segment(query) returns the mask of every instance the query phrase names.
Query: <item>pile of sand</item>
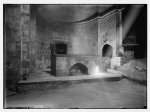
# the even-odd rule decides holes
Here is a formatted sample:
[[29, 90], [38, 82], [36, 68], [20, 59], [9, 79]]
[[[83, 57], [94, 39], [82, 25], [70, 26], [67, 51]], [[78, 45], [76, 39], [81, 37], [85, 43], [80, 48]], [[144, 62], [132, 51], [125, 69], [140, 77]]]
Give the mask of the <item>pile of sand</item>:
[[123, 71], [123, 72], [127, 73], [126, 76], [127, 77], [135, 78], [141, 80], [147, 80], [147, 60], [145, 59], [139, 59], [137, 60], [132, 60], [129, 62], [123, 65], [119, 68], [118, 69], [119, 71]]

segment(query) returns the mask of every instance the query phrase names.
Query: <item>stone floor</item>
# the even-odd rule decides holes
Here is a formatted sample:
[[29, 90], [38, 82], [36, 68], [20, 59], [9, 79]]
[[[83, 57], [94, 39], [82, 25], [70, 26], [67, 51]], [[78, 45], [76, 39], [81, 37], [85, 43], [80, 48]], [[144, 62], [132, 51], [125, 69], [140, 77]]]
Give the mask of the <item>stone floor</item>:
[[[25, 84], [26, 86], [34, 84], [35, 84], [40, 87], [36, 87], [36, 89], [30, 89], [19, 94], [17, 94], [9, 95], [5, 100], [5, 108], [53, 108], [57, 109], [64, 108], [145, 108], [147, 105], [147, 86], [145, 85], [141, 85], [128, 80], [128, 79], [124, 78], [120, 78], [120, 80], [112, 80], [100, 80], [102, 79], [113, 78], [122, 77], [122, 75], [118, 75], [109, 73], [100, 73], [96, 75], [91, 75], [73, 76], [69, 76], [57, 77], [53, 76], [46, 72], [40, 70], [30, 75], [29, 79], [25, 81], [20, 81], [20, 84]], [[81, 82], [79, 83], [74, 83], [73, 82], [77, 80], [77, 81], [81, 80]], [[48, 84], [52, 85], [50, 86], [56, 85], [53, 87], [48, 87]], [[44, 83], [45, 81], [51, 82], [53, 83]], [[63, 83], [69, 81], [73, 83], [65, 83]], [[90, 81], [83, 81], [87, 79], [90, 80]], [[96, 78], [97, 81], [95, 81]]]
[[68, 86], [64, 86], [60, 88], [47, 89], [43, 89], [28, 91], [24, 93], [20, 94], [18, 94], [6, 98], [5, 107], [8, 108], [37, 108], [58, 108], [56, 109], [65, 108], [145, 108], [147, 104], [147, 97], [146, 93], [147, 91], [147, 87], [130, 81], [127, 79], [123, 78], [122, 80], [118, 81], [102, 81], [89, 83], [87, 82], [76, 84], [72, 84]]

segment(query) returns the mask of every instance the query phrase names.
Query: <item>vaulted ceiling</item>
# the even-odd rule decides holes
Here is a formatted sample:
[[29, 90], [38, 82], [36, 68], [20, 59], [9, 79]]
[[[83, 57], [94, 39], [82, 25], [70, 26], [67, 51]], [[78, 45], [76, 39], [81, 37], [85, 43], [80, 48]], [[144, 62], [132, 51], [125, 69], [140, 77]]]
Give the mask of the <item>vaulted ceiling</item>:
[[74, 22], [81, 21], [88, 18], [98, 12], [99, 13], [101, 13], [113, 6], [114, 5], [38, 5], [37, 10], [37, 15], [40, 16], [48, 22]]

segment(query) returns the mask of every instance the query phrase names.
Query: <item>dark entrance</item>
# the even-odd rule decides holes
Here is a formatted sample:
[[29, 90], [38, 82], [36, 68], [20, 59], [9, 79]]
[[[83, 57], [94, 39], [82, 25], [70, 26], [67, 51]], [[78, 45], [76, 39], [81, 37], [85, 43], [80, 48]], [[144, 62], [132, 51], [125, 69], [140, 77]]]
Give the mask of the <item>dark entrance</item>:
[[103, 66], [103, 71], [107, 71], [107, 69], [109, 69], [111, 65], [111, 60], [113, 52], [112, 47], [110, 46], [111, 45], [105, 44], [102, 50]]
[[63, 43], [56, 43], [56, 54], [67, 54], [67, 44]]
[[107, 57], [112, 58], [112, 47], [110, 45], [106, 44], [105, 44], [102, 50], [102, 55], [103, 57]]

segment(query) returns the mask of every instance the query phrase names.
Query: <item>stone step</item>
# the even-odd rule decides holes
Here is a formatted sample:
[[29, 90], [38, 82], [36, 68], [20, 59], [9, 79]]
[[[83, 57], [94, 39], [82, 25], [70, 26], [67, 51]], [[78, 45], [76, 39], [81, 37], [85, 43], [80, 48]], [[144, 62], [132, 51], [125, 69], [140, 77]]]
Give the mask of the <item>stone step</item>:
[[88, 83], [92, 82], [107, 81], [118, 81], [122, 79], [124, 77], [121, 75], [117, 75], [105, 73], [103, 75], [99, 76], [95, 76], [91, 75], [87, 76], [88, 75], [82, 76], [70, 76], [56, 77], [52, 77], [49, 79], [40, 80], [39, 78], [39, 80], [21, 81], [19, 83], [19, 88], [22, 89], [26, 90], [39, 89], [57, 88], [66, 86], [77, 83], [86, 83], [84, 82]]

